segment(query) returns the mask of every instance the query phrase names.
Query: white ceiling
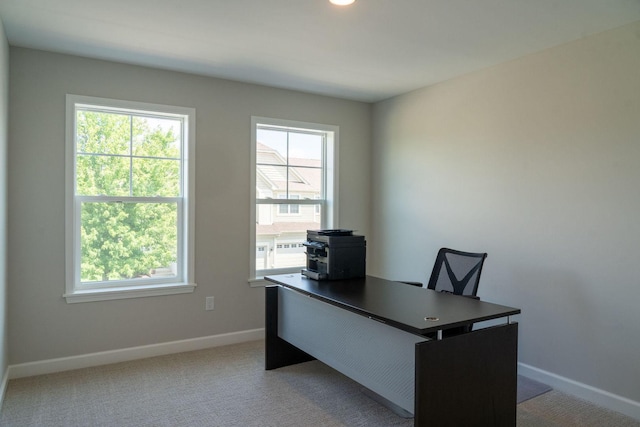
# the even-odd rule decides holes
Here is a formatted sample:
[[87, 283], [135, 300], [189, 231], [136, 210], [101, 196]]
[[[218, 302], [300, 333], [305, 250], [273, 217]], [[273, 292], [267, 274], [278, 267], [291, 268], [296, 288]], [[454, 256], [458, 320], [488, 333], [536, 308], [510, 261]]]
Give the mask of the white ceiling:
[[606, 30], [640, 20], [640, 0], [358, 0], [350, 7], [335, 7], [326, 0], [0, 0], [0, 13], [9, 42], [13, 45], [194, 73], [369, 102], [383, 99]]

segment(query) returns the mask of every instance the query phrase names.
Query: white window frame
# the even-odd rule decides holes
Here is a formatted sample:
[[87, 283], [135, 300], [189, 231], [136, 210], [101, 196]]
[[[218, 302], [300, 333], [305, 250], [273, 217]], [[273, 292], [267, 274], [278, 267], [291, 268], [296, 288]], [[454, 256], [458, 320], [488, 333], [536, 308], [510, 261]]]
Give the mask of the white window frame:
[[[300, 271], [300, 267], [260, 270], [256, 270], [256, 206], [258, 202], [256, 198], [257, 130], [259, 125], [287, 128], [291, 130], [310, 130], [326, 132], [325, 151], [323, 169], [325, 171], [324, 184], [325, 200], [320, 200], [321, 212], [321, 229], [338, 228], [338, 179], [339, 126], [289, 120], [251, 116], [251, 151], [250, 204], [251, 208], [250, 217], [250, 233], [249, 282], [251, 286], [264, 286], [264, 275], [286, 274]], [[277, 204], [291, 204], [291, 200], [279, 199], [264, 199], [262, 203]], [[302, 199], [295, 202], [299, 205], [318, 205], [319, 199], [308, 200]]]
[[[66, 99], [66, 153], [65, 157], [66, 175], [65, 249], [66, 261], [66, 281], [64, 297], [68, 303], [73, 303], [176, 294], [189, 293], [194, 291], [196, 285], [194, 280], [195, 202], [195, 109], [191, 108], [102, 98], [67, 94]], [[77, 109], [88, 106], [100, 108], [108, 112], [134, 113], [147, 114], [183, 119], [183, 131], [181, 196], [177, 198], [178, 212], [178, 273], [169, 279], [142, 279], [101, 282], [89, 284], [81, 283], [80, 274], [80, 198], [75, 194], [76, 164], [76, 125]]]

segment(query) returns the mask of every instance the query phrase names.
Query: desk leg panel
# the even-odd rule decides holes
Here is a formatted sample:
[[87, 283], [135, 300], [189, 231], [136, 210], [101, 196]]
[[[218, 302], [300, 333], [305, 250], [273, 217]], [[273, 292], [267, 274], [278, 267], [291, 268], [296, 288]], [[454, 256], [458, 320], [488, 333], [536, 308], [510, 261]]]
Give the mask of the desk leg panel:
[[517, 322], [488, 328], [436, 341], [428, 341], [416, 344], [416, 377], [415, 426], [516, 426], [517, 374]]
[[265, 369], [269, 370], [313, 360], [315, 358], [282, 339], [278, 335], [278, 292], [279, 286], [267, 286], [265, 298], [266, 302], [265, 337]]

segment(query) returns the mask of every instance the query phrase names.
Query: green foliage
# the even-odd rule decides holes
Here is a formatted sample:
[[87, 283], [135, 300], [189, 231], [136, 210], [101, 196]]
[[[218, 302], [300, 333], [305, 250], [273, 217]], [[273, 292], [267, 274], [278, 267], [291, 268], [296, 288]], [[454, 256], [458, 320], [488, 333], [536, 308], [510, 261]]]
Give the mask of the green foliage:
[[76, 194], [86, 196], [117, 196], [119, 201], [83, 201], [81, 208], [81, 278], [83, 282], [94, 281], [118, 280], [149, 276], [155, 269], [168, 267], [177, 260], [177, 230], [178, 204], [174, 201], [139, 200], [131, 201], [127, 197], [140, 197], [151, 198], [180, 196], [180, 148], [175, 129], [179, 130], [178, 121], [90, 111], [77, 111], [77, 173]]

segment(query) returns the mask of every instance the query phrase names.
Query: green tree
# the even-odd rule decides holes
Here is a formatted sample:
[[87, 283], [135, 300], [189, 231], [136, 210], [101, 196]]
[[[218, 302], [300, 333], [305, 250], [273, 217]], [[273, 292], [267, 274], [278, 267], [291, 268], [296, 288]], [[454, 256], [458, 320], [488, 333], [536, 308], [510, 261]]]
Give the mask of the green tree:
[[[81, 197], [81, 278], [82, 282], [93, 281], [120, 280], [147, 276], [157, 269], [168, 267], [177, 260], [177, 235], [178, 201], [165, 199], [180, 196], [180, 122], [172, 119], [160, 119], [122, 114], [80, 110], [77, 115], [77, 143], [76, 194]], [[90, 196], [109, 196], [117, 199], [95, 199]]]

